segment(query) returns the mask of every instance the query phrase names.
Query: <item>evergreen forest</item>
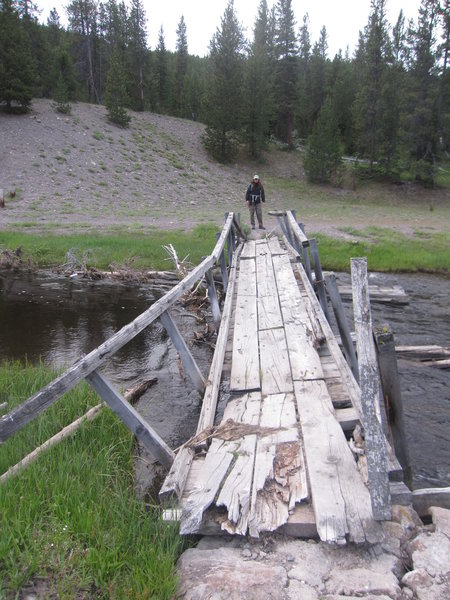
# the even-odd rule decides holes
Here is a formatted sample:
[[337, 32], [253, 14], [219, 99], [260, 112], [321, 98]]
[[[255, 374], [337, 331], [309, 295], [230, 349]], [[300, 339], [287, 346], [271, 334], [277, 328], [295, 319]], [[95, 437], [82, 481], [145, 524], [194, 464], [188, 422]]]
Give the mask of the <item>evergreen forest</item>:
[[323, 26], [318, 40], [311, 40], [308, 15], [294, 15], [291, 0], [275, 0], [273, 6], [261, 0], [247, 39], [237, 16], [233, 0], [229, 1], [210, 41], [208, 56], [200, 57], [189, 54], [189, 33], [182, 15], [176, 30], [176, 50], [167, 50], [162, 26], [154, 49], [150, 47], [147, 32], [148, 18], [142, 0], [119, 1], [72, 0], [65, 8], [68, 26], [63, 28], [58, 12], [54, 8], [45, 24], [39, 22], [39, 5], [29, 0], [0, 0], [0, 105], [5, 111], [28, 112], [34, 97], [52, 98], [58, 111], [70, 113], [71, 103], [80, 101], [105, 105], [110, 120], [125, 128], [129, 124], [131, 111], [150, 111], [205, 123], [203, 142], [212, 157], [221, 162], [234, 161], [239, 151], [259, 160], [269, 143], [278, 143], [288, 150], [298, 146], [304, 149], [304, 168], [310, 181], [338, 183], [344, 156], [359, 160], [368, 175], [395, 180], [412, 179], [433, 187], [438, 165], [447, 161], [450, 148], [449, 0], [422, 0], [416, 18], [407, 22], [401, 11], [395, 24], [388, 23], [386, 15], [387, 0], [372, 0], [366, 23], [352, 57], [348, 52], [329, 57], [327, 31]]

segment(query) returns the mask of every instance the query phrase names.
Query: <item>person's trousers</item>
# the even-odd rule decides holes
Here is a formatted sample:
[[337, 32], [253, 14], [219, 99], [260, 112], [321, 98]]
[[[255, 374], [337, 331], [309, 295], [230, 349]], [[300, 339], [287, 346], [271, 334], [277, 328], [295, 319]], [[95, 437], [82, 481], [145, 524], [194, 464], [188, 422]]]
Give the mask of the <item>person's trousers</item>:
[[254, 227], [255, 225], [255, 211], [258, 222], [258, 224], [261, 228], [263, 225], [263, 221], [261, 203], [257, 203], [255, 204], [250, 204], [249, 207], [251, 226]]

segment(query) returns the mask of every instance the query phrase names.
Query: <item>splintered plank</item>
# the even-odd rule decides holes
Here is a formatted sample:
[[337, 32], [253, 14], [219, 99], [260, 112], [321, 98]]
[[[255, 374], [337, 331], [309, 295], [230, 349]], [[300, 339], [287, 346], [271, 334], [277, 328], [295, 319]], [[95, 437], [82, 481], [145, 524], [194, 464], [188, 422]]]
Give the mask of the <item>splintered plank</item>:
[[296, 504], [306, 498], [308, 494], [306, 475], [303, 453], [296, 423], [296, 414], [293, 394], [278, 394], [265, 397], [262, 405], [261, 426], [279, 427], [278, 431], [260, 438], [257, 443], [249, 520], [248, 518], [250, 536], [257, 537], [261, 531], [273, 531], [287, 522], [290, 513]]
[[238, 297], [236, 304], [233, 340], [232, 362], [230, 380], [230, 390], [235, 391], [242, 391], [260, 389], [259, 355], [258, 350], [257, 319], [257, 304], [256, 297], [249, 296]]
[[247, 531], [250, 508], [250, 503], [257, 436], [255, 435], [249, 435], [240, 440], [235, 453], [235, 462], [223, 485], [218, 498], [216, 502], [216, 506], [225, 506], [228, 510], [228, 520], [222, 524], [222, 528], [233, 534], [245, 535]]
[[259, 331], [259, 344], [261, 367], [261, 387], [263, 395], [275, 394], [283, 392], [293, 392], [293, 387], [287, 347], [285, 333], [283, 328], [273, 329]]
[[256, 296], [256, 264], [255, 259], [249, 259], [245, 260], [240, 260], [239, 263], [238, 290], [238, 296]]
[[[216, 506], [225, 506], [228, 510], [228, 519], [222, 523], [222, 529], [234, 534], [245, 535], [248, 527], [248, 519], [250, 507], [250, 502], [257, 436], [253, 434], [244, 436], [235, 452], [236, 459], [229, 472], [216, 502]], [[258, 425], [260, 421], [261, 405], [261, 392], [252, 392], [230, 400], [225, 409], [221, 424], [231, 421], [251, 425]]]
[[194, 488], [189, 490], [189, 494], [186, 501], [183, 504], [180, 528], [180, 534], [184, 535], [196, 533], [199, 529], [202, 521], [204, 511], [211, 505], [220, 487], [233, 459], [233, 454], [236, 450], [238, 445], [236, 442], [225, 441], [215, 438], [212, 442], [202, 466], [201, 470], [197, 475]]
[[352, 542], [358, 543], [379, 541], [381, 533], [380, 527], [373, 519], [369, 492], [362, 479], [342, 429], [338, 422], [324, 381], [315, 381], [295, 382], [295, 393], [302, 431], [313, 505], [317, 529], [321, 540], [345, 545], [347, 534]]
[[255, 249], [256, 245], [254, 240], [248, 240], [250, 241], [245, 242], [240, 258], [243, 259], [251, 258], [255, 258], [256, 254], [255, 253]]

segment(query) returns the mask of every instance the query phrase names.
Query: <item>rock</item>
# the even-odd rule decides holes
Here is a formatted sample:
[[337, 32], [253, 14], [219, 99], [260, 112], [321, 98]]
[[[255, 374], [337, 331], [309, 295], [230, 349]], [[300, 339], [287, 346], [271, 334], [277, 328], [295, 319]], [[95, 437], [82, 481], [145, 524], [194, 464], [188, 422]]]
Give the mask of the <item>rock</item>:
[[400, 593], [400, 589], [397, 578], [392, 572], [378, 572], [370, 568], [363, 568], [362, 567], [347, 570], [335, 569], [331, 572], [330, 578], [326, 583], [326, 589], [328, 593], [348, 596], [350, 595], [361, 596], [371, 594], [379, 596], [384, 594], [390, 598], [397, 598]]
[[417, 590], [420, 588], [428, 588], [432, 586], [433, 580], [426, 570], [420, 568], [409, 572], [405, 574], [402, 579], [401, 583], [409, 588], [412, 592], [417, 594]]
[[425, 569], [431, 577], [446, 576], [450, 576], [450, 539], [445, 535], [439, 532], [434, 533], [423, 533], [418, 536], [407, 545], [407, 552], [411, 558], [414, 569]]
[[327, 547], [321, 544], [310, 544], [301, 541], [284, 543], [277, 552], [284, 558], [291, 555], [295, 557], [295, 565], [289, 570], [288, 575], [289, 579], [296, 580], [303, 584], [306, 584], [319, 590], [324, 589], [324, 579], [327, 577], [332, 566], [328, 556]]
[[406, 587], [403, 588], [404, 595], [407, 595], [407, 591], [409, 591], [409, 598], [416, 598], [419, 600], [437, 600], [450, 598], [450, 578], [438, 578], [434, 579], [429, 575], [425, 569], [417, 569], [406, 574], [402, 580], [402, 582]]
[[402, 526], [404, 536], [410, 539], [412, 537], [424, 526], [420, 518], [416, 512], [412, 507], [399, 505], [393, 505], [392, 510], [392, 520]]
[[180, 580], [177, 598], [185, 600], [211, 600], [215, 598], [222, 600], [248, 600], [256, 598], [260, 600], [277, 600], [287, 596], [282, 591], [287, 585], [287, 575], [285, 569], [279, 566], [259, 562], [242, 560], [240, 549], [226, 547], [213, 550], [188, 549], [179, 560], [177, 569]]
[[291, 580], [288, 587], [286, 591], [288, 600], [320, 600], [321, 596], [314, 588], [307, 585], [296, 580]]
[[429, 511], [432, 517], [433, 522], [435, 526], [435, 531], [443, 534], [450, 538], [450, 510], [442, 508], [436, 507], [430, 507]]

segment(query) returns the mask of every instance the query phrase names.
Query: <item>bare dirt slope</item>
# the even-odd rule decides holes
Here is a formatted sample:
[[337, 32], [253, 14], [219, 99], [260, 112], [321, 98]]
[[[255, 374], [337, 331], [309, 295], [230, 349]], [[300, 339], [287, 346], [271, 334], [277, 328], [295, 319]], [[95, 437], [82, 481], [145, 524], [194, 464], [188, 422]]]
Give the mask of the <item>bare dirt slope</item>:
[[[400, 186], [362, 183], [356, 190], [350, 176], [341, 188], [326, 186], [309, 186], [305, 181], [299, 152], [286, 152], [280, 147], [272, 147], [261, 164], [239, 159], [232, 165], [219, 165], [208, 157], [200, 141], [204, 126], [200, 123], [149, 113], [133, 113], [130, 127], [124, 130], [108, 122], [105, 107], [80, 103], [74, 104], [70, 116], [58, 114], [49, 100], [35, 99], [30, 114], [22, 116], [0, 113], [0, 187], [5, 193], [6, 205], [0, 212], [0, 230], [8, 228], [59, 233], [92, 230], [109, 232], [112, 228], [151, 231], [152, 227], [189, 229], [198, 224], [213, 222], [220, 225], [226, 211], [242, 212], [245, 223], [248, 219], [244, 198], [246, 188], [254, 172], [258, 172], [265, 186], [267, 199], [265, 209], [295, 209], [310, 233], [319, 231], [333, 235], [348, 235], [349, 227], [362, 228], [372, 225], [392, 228], [409, 234], [419, 229], [432, 232], [447, 230], [450, 221], [449, 208], [450, 190], [430, 191], [412, 185]], [[276, 227], [276, 220], [266, 216], [266, 227]]]

